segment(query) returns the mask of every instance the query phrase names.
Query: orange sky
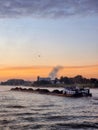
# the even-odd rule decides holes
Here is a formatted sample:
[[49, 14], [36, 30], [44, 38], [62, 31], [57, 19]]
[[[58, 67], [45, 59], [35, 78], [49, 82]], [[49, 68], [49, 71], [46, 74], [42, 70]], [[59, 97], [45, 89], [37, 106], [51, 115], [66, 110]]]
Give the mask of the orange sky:
[[[13, 78], [20, 78], [28, 80], [35, 80], [38, 75], [43, 77], [48, 76], [51, 71], [52, 71], [53, 67], [59, 65], [63, 66], [58, 73], [58, 77], [65, 76], [72, 77], [77, 75], [81, 75], [88, 78], [95, 77], [93, 78], [98, 78], [98, 11], [97, 7], [98, 3], [98, 0], [53, 0], [55, 1], [50, 0], [46, 0], [47, 4], [44, 0], [5, 0], [0, 0], [0, 81], [2, 81]], [[38, 1], [37, 5], [36, 1]]]
[[[37, 76], [47, 77], [51, 71], [52, 71], [53, 67], [37, 66], [33, 66], [35, 67], [10, 67], [0, 68], [0, 81], [2, 81], [13, 78], [20, 78], [28, 80], [32, 80], [31, 81], [36, 79]], [[93, 65], [95, 66], [77, 66], [63, 67], [58, 73], [58, 77], [63, 76], [73, 77], [77, 75], [81, 75], [88, 78], [94, 77], [92, 78], [98, 78], [98, 65]]]

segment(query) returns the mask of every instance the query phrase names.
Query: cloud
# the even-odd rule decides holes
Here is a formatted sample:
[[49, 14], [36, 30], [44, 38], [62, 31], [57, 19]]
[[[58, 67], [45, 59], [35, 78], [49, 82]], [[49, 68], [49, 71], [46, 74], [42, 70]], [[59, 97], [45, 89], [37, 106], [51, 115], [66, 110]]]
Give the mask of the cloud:
[[0, 0], [0, 18], [4, 18], [19, 17], [29, 16], [35, 18], [46, 17], [51, 18], [55, 18], [71, 16], [78, 15], [85, 15], [98, 14], [98, 0]]

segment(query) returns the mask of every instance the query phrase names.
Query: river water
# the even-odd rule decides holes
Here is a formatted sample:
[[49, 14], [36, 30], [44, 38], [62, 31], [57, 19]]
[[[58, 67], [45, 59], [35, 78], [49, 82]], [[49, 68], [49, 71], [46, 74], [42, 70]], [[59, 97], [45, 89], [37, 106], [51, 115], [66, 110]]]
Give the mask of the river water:
[[19, 92], [9, 91], [11, 87], [12, 86], [0, 86], [0, 130], [98, 130], [98, 89], [91, 89], [92, 94], [93, 92], [93, 97], [73, 98], [55, 96], [47, 95], [37, 94], [26, 92]]

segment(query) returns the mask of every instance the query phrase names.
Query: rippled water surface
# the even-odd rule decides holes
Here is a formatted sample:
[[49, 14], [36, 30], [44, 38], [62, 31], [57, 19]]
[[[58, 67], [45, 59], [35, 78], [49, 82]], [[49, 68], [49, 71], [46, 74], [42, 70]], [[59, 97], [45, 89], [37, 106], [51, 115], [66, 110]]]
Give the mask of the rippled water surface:
[[98, 130], [98, 90], [96, 89], [92, 89], [93, 97], [74, 98], [62, 97], [47, 95], [37, 94], [25, 92], [17, 92], [9, 91], [10, 87], [6, 86], [0, 86], [0, 130], [48, 130]]

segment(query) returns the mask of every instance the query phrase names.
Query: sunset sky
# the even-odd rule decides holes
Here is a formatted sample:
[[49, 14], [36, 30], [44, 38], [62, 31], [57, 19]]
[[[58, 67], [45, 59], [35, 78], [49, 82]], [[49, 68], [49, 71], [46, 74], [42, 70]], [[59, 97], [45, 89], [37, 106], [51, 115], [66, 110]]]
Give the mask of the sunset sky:
[[93, 77], [98, 78], [98, 0], [0, 0], [0, 81], [9, 79], [10, 78], [23, 78], [29, 80], [34, 80], [38, 75], [43, 76], [48, 76], [51, 71], [52, 71], [53, 67], [60, 66], [64, 67], [58, 73], [58, 77], [62, 75], [65, 76], [74, 76], [78, 74], [82, 74], [84, 76], [89, 78]]

